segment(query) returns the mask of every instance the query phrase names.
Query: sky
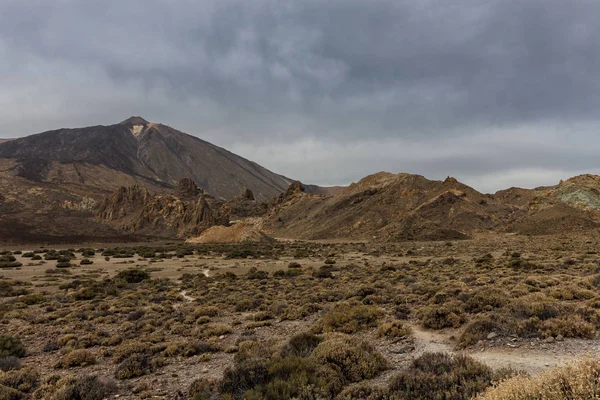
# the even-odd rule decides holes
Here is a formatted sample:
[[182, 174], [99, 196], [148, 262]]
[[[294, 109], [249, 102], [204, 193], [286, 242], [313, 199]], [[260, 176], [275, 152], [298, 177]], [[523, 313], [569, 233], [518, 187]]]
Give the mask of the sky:
[[19, 137], [56, 128], [114, 124], [133, 115], [165, 124], [228, 149], [288, 177], [319, 185], [345, 185], [379, 171], [416, 173], [435, 180], [451, 175], [485, 193], [513, 186], [528, 187], [551, 184], [581, 173], [600, 173], [600, 1], [591, 0], [217, 0], [0, 0], [0, 138]]

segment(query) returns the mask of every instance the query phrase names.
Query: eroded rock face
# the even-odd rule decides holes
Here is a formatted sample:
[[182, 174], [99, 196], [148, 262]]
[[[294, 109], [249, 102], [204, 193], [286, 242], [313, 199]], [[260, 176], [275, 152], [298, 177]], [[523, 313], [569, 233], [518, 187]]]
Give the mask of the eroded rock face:
[[97, 214], [101, 219], [111, 221], [123, 218], [132, 213], [144, 207], [150, 199], [150, 194], [147, 188], [143, 188], [137, 184], [129, 187], [121, 187], [111, 195], [105, 198], [101, 203]]
[[192, 179], [188, 178], [184, 178], [179, 181], [177, 185], [177, 195], [181, 197], [197, 197], [205, 192], [200, 188], [197, 185]]
[[128, 227], [132, 232], [138, 232], [151, 234], [184, 237], [196, 234], [212, 226], [227, 223], [226, 219], [220, 218], [218, 206], [211, 197], [204, 195], [193, 199], [187, 198], [182, 198], [172, 195], [154, 196], [143, 208], [139, 214]]
[[266, 209], [266, 205], [254, 201], [252, 192], [246, 189], [242, 194], [227, 202], [220, 201], [211, 196], [206, 194], [190, 179], [186, 179], [179, 181], [175, 194], [162, 194], [153, 196], [136, 185], [127, 188], [123, 187], [104, 200], [98, 213], [99, 218], [110, 222], [126, 232], [131, 233], [165, 237], [187, 237], [196, 235], [213, 226], [220, 225], [228, 225], [230, 220], [234, 220], [263, 213]]

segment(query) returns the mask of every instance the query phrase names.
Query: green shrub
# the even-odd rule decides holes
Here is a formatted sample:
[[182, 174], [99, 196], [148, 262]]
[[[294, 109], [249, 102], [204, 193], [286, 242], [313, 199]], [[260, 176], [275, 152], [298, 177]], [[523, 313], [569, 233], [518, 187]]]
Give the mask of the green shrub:
[[104, 379], [99, 378], [94, 375], [83, 375], [81, 376], [68, 376], [61, 379], [57, 382], [55, 386], [49, 389], [51, 393], [45, 397], [49, 400], [101, 400], [109, 398], [116, 392], [117, 388], [114, 382]]
[[467, 320], [461, 306], [458, 302], [452, 301], [444, 304], [432, 304], [423, 308], [420, 312], [422, 324], [425, 328], [437, 329], [450, 328], [448, 327], [456, 328], [462, 325]]
[[391, 399], [386, 389], [374, 387], [364, 383], [359, 383], [351, 386], [343, 390], [340, 394], [335, 397], [335, 400], [354, 400], [358, 399], [365, 400], [386, 400]]
[[465, 303], [465, 310], [470, 313], [478, 313], [484, 311], [488, 311], [505, 306], [509, 301], [507, 294], [503, 291], [492, 287], [493, 288], [485, 288], [479, 289], [468, 295], [468, 298]]
[[123, 360], [117, 367], [115, 371], [115, 378], [122, 380], [129, 379], [142, 376], [148, 374], [152, 371], [152, 366], [149, 358], [145, 355], [139, 354], [135, 354]]
[[411, 331], [410, 327], [405, 326], [401, 321], [396, 320], [391, 322], [387, 322], [381, 325], [378, 329], [378, 336], [382, 337], [399, 338], [405, 337], [410, 335]]
[[139, 283], [150, 278], [150, 275], [148, 271], [140, 269], [126, 269], [128, 270], [123, 270], [119, 272], [116, 276], [117, 279], [121, 279], [125, 281], [130, 284]]
[[0, 357], [7, 357], [11, 356], [20, 357], [24, 357], [26, 352], [23, 344], [19, 338], [11, 336], [4, 335], [0, 335]]
[[458, 340], [457, 348], [464, 348], [468, 346], [476, 344], [480, 340], [485, 340], [490, 332], [494, 332], [498, 334], [502, 333], [506, 333], [505, 327], [501, 322], [500, 318], [497, 314], [492, 316], [482, 316], [477, 318], [468, 324]]
[[57, 365], [58, 368], [70, 368], [75, 367], [92, 365], [96, 363], [95, 357], [92, 353], [87, 350], [81, 349], [73, 350], [62, 357]]
[[21, 362], [19, 358], [14, 356], [8, 356], [4, 357], [0, 357], [0, 371], [6, 372], [12, 370], [17, 370], [21, 369]]
[[341, 335], [341, 336], [326, 340], [319, 344], [314, 350], [311, 357], [317, 361], [320, 365], [328, 365], [340, 373], [347, 382], [357, 382], [366, 379], [371, 379], [389, 367], [384, 357], [368, 344], [352, 337]]
[[549, 370], [536, 377], [530, 377], [522, 375], [517, 375], [500, 383], [495, 387], [489, 389], [477, 399], [484, 400], [528, 400], [532, 399], [559, 400], [567, 399], [572, 400], [584, 400], [600, 398], [600, 386], [597, 379], [600, 375], [600, 363], [597, 359], [585, 358], [582, 360]]
[[392, 378], [388, 388], [390, 395], [395, 395], [402, 399], [417, 399], [428, 400], [451, 399], [469, 399], [486, 389], [492, 382], [494, 375], [490, 368], [466, 356], [459, 355], [453, 356], [442, 353], [427, 353], [413, 361], [411, 367]]
[[274, 272], [273, 271], [273, 276], [276, 277], [294, 277], [302, 275], [302, 271], [297, 269], [290, 269], [286, 270], [278, 270]]
[[293, 336], [283, 347], [281, 352], [283, 356], [287, 356], [308, 357], [312, 354], [313, 350], [323, 341], [322, 337], [316, 335], [308, 332], [304, 332]]
[[376, 326], [379, 318], [383, 315], [383, 310], [373, 306], [359, 304], [343, 303], [338, 303], [330, 311], [325, 314], [317, 321], [313, 327], [314, 333], [327, 332], [334, 332], [353, 333], [365, 329]]
[[[0, 387], [4, 386], [24, 393], [32, 393], [39, 384], [39, 375], [36, 371], [29, 367], [5, 372], [0, 372]], [[23, 400], [28, 397], [22, 396]]]
[[170, 344], [163, 352], [164, 355], [170, 357], [180, 356], [185, 357], [191, 357], [197, 355], [215, 352], [217, 349], [213, 346], [205, 342], [197, 341], [187, 341], [185, 342], [178, 342]]
[[7, 400], [22, 400], [26, 398], [26, 394], [22, 392], [1, 384], [0, 385], [0, 399]]
[[73, 265], [68, 261], [64, 261], [66, 262], [57, 262], [56, 267], [57, 268], [69, 268]]

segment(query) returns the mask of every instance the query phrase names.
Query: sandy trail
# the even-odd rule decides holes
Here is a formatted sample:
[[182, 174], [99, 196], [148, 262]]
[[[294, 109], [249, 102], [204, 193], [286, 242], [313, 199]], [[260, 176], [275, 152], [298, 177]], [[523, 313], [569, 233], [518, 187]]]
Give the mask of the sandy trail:
[[438, 332], [425, 330], [417, 325], [411, 325], [415, 342], [415, 349], [414, 356], [417, 357], [426, 352], [445, 352], [453, 354], [466, 354], [494, 369], [509, 367], [518, 370], [523, 370], [532, 375], [536, 375], [547, 369], [582, 357], [588, 354], [597, 355], [600, 344], [599, 340], [586, 340], [568, 339], [545, 349], [522, 346], [518, 348], [511, 348], [493, 347], [480, 350], [454, 351], [454, 344], [447, 335]]

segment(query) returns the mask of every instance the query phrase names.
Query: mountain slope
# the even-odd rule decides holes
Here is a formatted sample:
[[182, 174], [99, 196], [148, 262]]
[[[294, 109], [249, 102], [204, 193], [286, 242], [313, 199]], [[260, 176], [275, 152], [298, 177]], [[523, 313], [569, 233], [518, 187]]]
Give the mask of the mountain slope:
[[37, 241], [74, 240], [78, 237], [118, 237], [123, 235], [122, 231], [96, 218], [96, 212], [102, 200], [120, 187], [140, 186], [155, 194], [169, 194], [176, 190], [177, 182], [186, 177], [199, 184], [204, 192], [218, 199], [230, 200], [247, 188], [251, 190], [258, 201], [266, 201], [287, 188], [292, 181], [219, 147], [164, 125], [150, 123], [139, 117], [132, 117], [118, 124], [72, 129], [59, 129], [8, 141], [0, 142], [0, 240], [33, 240]]
[[[184, 178], [190, 178], [200, 185], [202, 189], [213, 196], [228, 199], [238, 194], [245, 188], [249, 188], [259, 200], [266, 200], [278, 194], [290, 184], [292, 180], [271, 172], [255, 163], [214, 145], [161, 124], [150, 123], [139, 117], [132, 117], [119, 124], [107, 126], [98, 126], [76, 129], [60, 129], [9, 141], [0, 144], [0, 158], [16, 160], [16, 175], [35, 182], [78, 183], [93, 186], [93, 181], [104, 174], [96, 168], [102, 167], [133, 177], [136, 181], [157, 187], [174, 188], [178, 181]], [[119, 179], [110, 189], [127, 184]]]

